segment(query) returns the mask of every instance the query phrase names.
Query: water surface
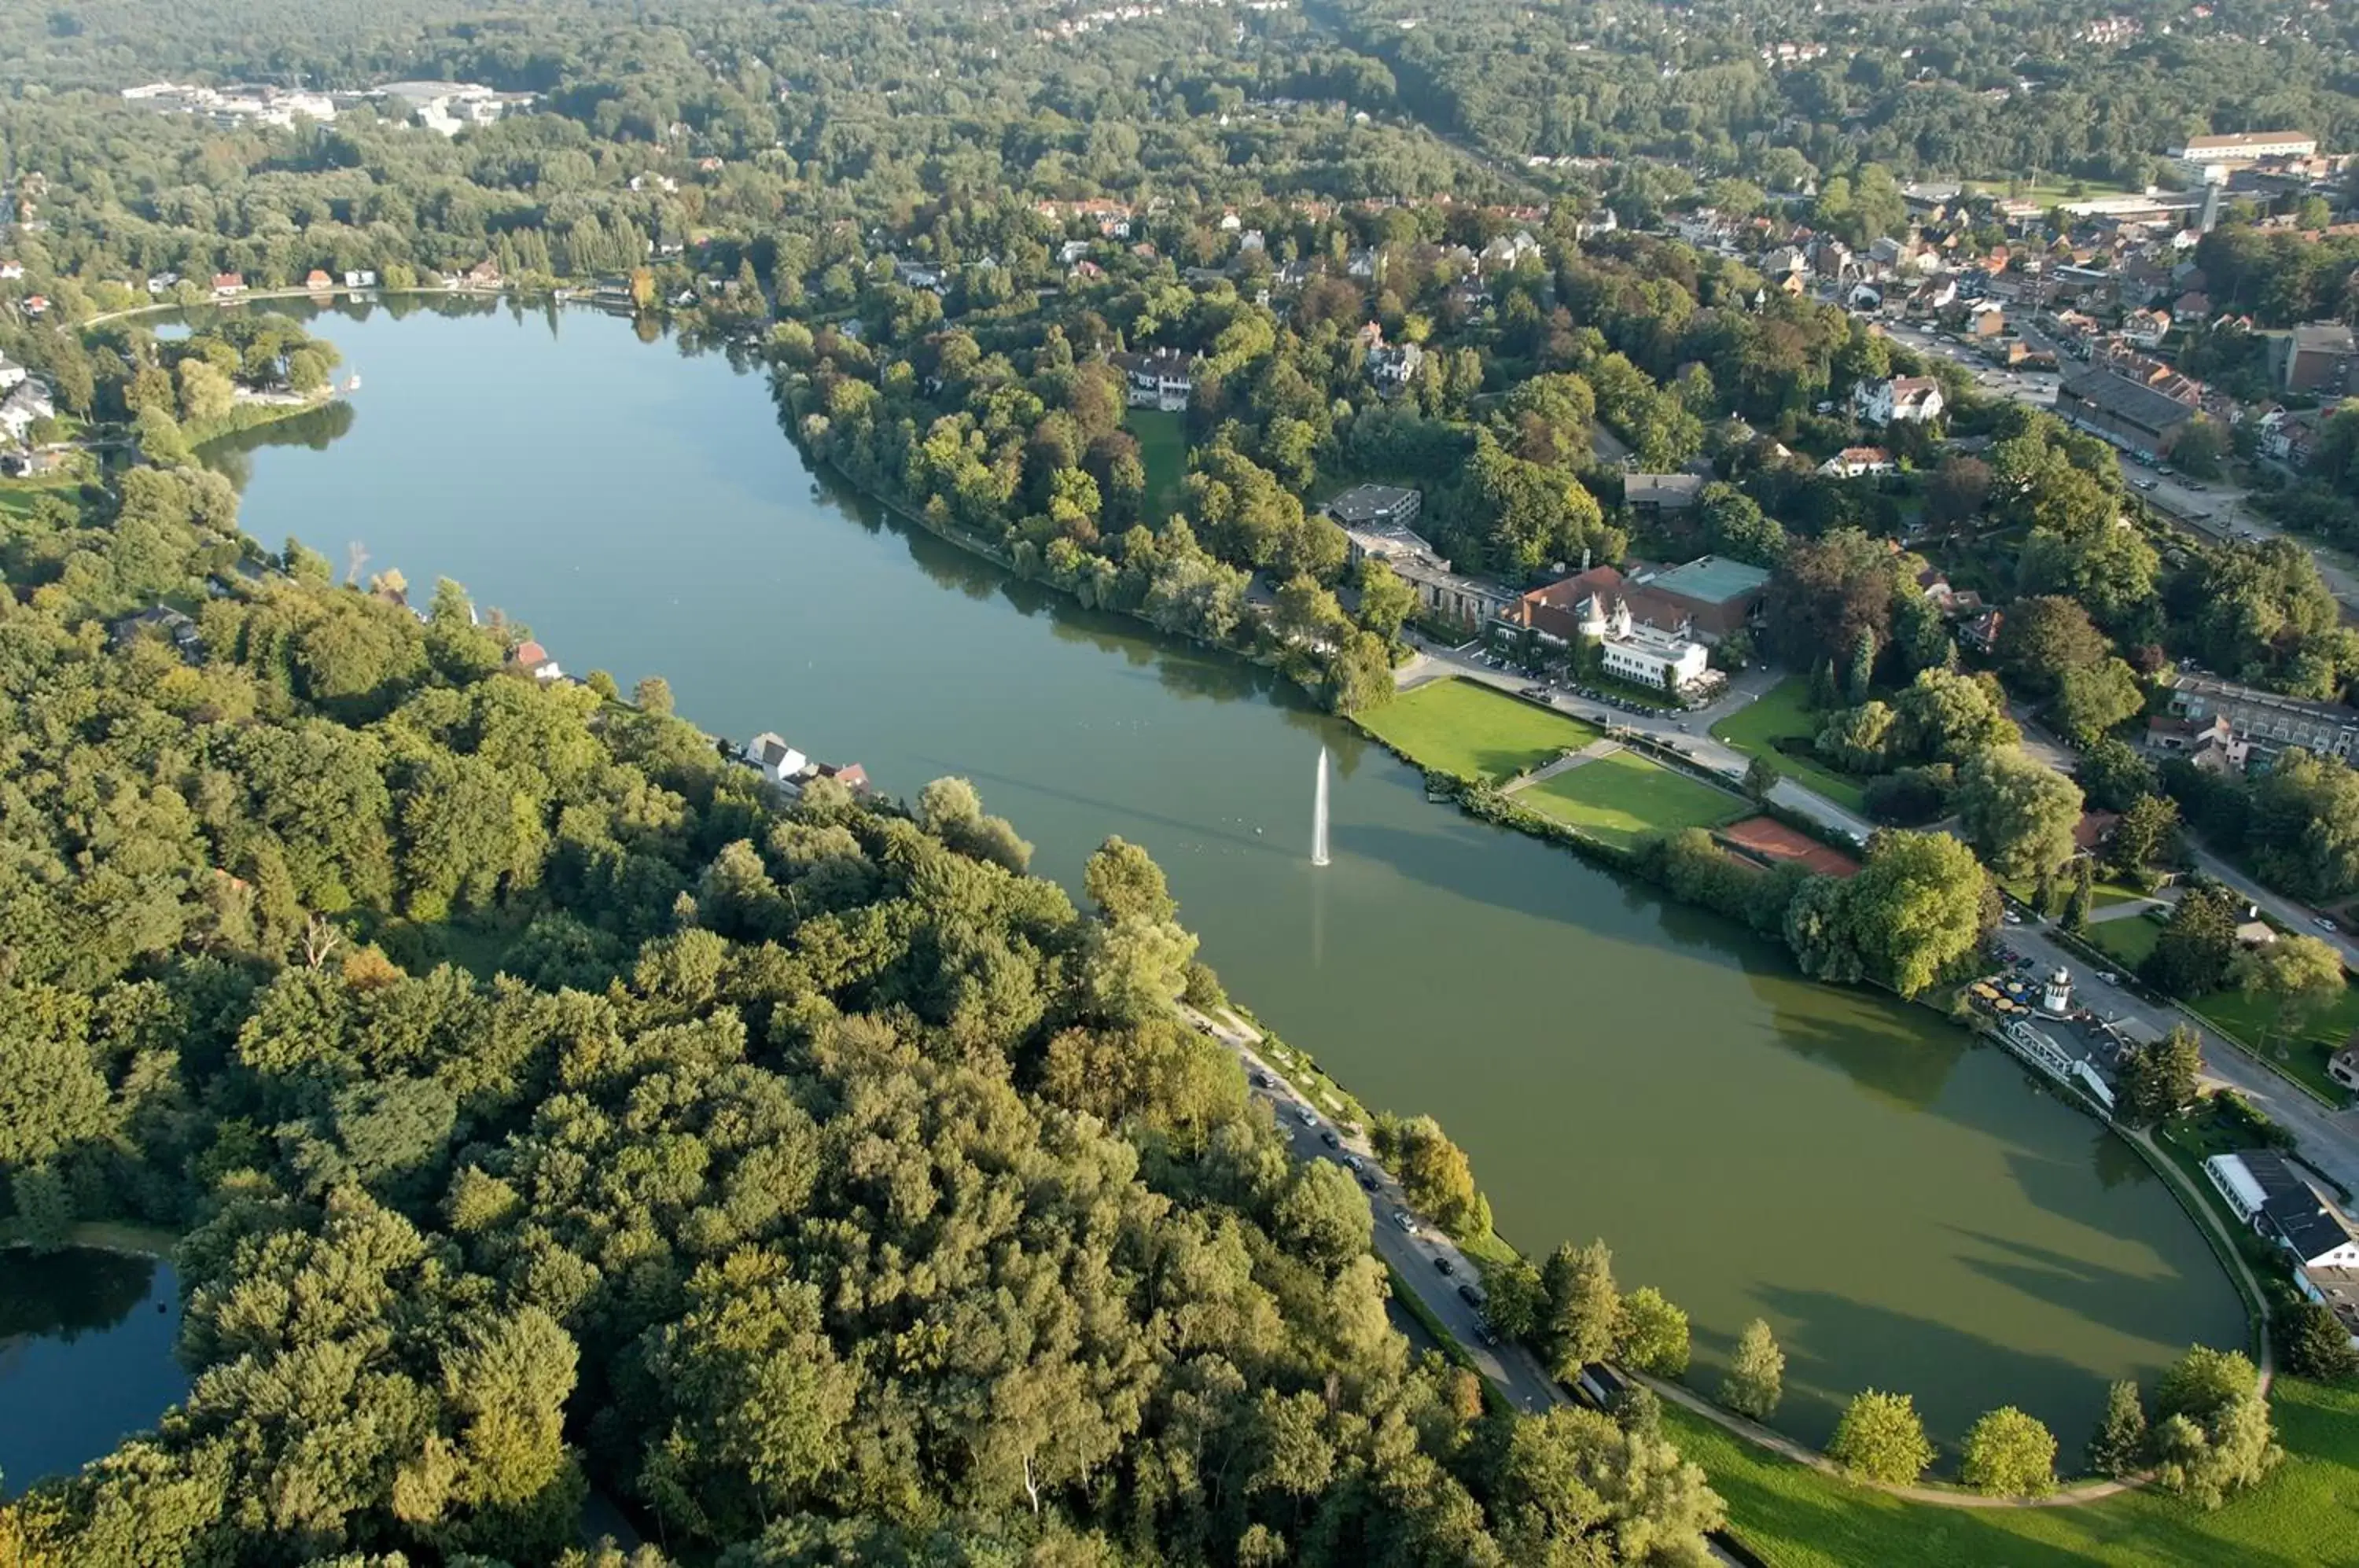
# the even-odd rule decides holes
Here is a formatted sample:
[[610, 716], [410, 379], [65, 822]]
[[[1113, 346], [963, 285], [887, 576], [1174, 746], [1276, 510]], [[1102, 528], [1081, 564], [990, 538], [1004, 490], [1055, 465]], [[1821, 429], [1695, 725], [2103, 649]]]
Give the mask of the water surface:
[[[1913, 1391], [1939, 1437], [2006, 1401], [2042, 1415], [2074, 1449], [2116, 1376], [2150, 1376], [2190, 1342], [2242, 1343], [2238, 1302], [2199, 1236], [2135, 1156], [2030, 1083], [2015, 1063], [1924, 1010], [1803, 981], [1769, 944], [1546, 847], [1427, 803], [1417, 775], [1259, 671], [1016, 582], [814, 478], [779, 431], [766, 381], [599, 316], [500, 310], [321, 321], [365, 379], [343, 433], [238, 453], [247, 531], [271, 543], [295, 533], [342, 565], [356, 540], [371, 572], [397, 565], [419, 593], [446, 574], [526, 623], [569, 671], [667, 676], [682, 713], [733, 738], [774, 728], [815, 757], [862, 764], [886, 791], [911, 796], [934, 776], [963, 773], [1038, 846], [1036, 869], [1076, 886], [1083, 857], [1110, 833], [1149, 847], [1231, 991], [1375, 1106], [1434, 1114], [1467, 1149], [1504, 1234], [1528, 1251], [1603, 1236], [1625, 1286], [1656, 1282], [1693, 1314], [1701, 1388], [1748, 1317], [1767, 1317], [1790, 1357], [1783, 1426], [1818, 1440], [1849, 1393], [1866, 1385]], [[1332, 866], [1308, 865], [1313, 768], [1321, 741], [1333, 749]]]
[[123, 1438], [147, 1428], [188, 1390], [188, 1380], [172, 1356], [180, 1319], [178, 1282], [168, 1263], [140, 1256], [81, 1247], [42, 1256], [23, 1248], [0, 1248], [0, 1495], [15, 1495], [43, 1477], [70, 1472], [112, 1450]]

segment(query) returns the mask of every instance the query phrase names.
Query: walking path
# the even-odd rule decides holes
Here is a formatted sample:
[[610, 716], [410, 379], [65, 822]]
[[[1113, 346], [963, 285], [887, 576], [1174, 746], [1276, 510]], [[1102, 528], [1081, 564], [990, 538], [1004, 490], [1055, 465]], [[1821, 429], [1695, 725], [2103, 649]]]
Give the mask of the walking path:
[[[1680, 1385], [1625, 1367], [1623, 1375], [1640, 1379], [1662, 1397], [1760, 1448], [1846, 1481], [1925, 1505], [1969, 1508], [2076, 1507], [2145, 1486], [2147, 1477], [2082, 1482], [2037, 1498], [1989, 1496], [1949, 1487], [1878, 1482], [1853, 1475], [1825, 1454], [1709, 1400]], [[2147, 1154], [2150, 1163], [2176, 1192], [2239, 1287], [2257, 1338], [2256, 1378], [2259, 1394], [2266, 1398], [2274, 1381], [2275, 1361], [2260, 1284], [2232, 1237], [2223, 1233], [2215, 1214], [2199, 1192], [2143, 1130], [2121, 1127], [2120, 1134]]]
[[1596, 760], [1624, 749], [1620, 742], [1608, 738], [1600, 738], [1577, 750], [1570, 752], [1555, 760], [1523, 775], [1506, 784], [1500, 792], [1504, 795], [1511, 795], [1589, 762]]

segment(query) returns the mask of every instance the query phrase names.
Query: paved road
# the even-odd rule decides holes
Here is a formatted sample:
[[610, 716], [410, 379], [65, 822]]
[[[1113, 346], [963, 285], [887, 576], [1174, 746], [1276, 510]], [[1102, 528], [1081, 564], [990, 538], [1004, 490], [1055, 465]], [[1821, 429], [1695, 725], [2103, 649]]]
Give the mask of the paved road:
[[[1369, 1196], [1375, 1220], [1373, 1237], [1375, 1251], [1466, 1351], [1480, 1372], [1499, 1386], [1520, 1409], [1538, 1411], [1568, 1398], [1521, 1345], [1485, 1345], [1479, 1313], [1456, 1293], [1459, 1283], [1480, 1281], [1479, 1269], [1447, 1236], [1419, 1219], [1413, 1236], [1395, 1217], [1409, 1212], [1397, 1182], [1379, 1166], [1364, 1138], [1340, 1136], [1324, 1115], [1294, 1090], [1282, 1073], [1256, 1051], [1259, 1037], [1236, 1024], [1190, 1010], [1191, 1021], [1238, 1054], [1257, 1083], [1251, 1093], [1270, 1104], [1297, 1159], [1342, 1162], [1356, 1158], [1377, 1182]], [[1300, 1116], [1309, 1108], [1317, 1118], [1317, 1126], [1305, 1125]], [[1451, 1264], [1447, 1274], [1436, 1266], [1439, 1258]]]
[[2004, 927], [1999, 936], [2006, 945], [2030, 957], [2043, 973], [2063, 964], [2073, 974], [2076, 999], [2101, 1016], [2135, 1023], [2156, 1038], [2182, 1023], [2196, 1029], [2201, 1040], [2205, 1076], [2214, 1083], [2234, 1088], [2296, 1137], [2302, 1156], [2350, 1191], [2359, 1193], [2359, 1111], [2331, 1111], [2200, 1020], [2169, 1005], [2148, 1003], [2122, 985], [2104, 982], [2086, 959], [2054, 941], [2048, 923], [2027, 916], [2023, 925]]

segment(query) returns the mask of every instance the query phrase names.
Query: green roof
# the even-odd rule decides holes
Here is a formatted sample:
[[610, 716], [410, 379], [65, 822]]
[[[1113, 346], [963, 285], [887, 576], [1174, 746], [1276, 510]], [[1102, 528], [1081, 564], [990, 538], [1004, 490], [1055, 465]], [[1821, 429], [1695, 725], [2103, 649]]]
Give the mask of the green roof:
[[1761, 590], [1770, 578], [1767, 571], [1749, 564], [1708, 555], [1665, 572], [1647, 582], [1645, 586], [1662, 592], [1676, 593], [1703, 604], [1723, 604]]

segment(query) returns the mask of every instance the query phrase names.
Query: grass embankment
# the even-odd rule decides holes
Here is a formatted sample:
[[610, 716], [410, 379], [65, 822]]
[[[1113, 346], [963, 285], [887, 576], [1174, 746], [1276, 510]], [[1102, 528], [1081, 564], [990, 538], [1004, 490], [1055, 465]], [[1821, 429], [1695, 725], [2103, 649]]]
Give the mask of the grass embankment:
[[55, 495], [71, 501], [92, 474], [86, 456], [61, 473], [35, 479], [0, 479], [0, 517], [29, 517], [36, 502], [44, 495]]
[[1593, 726], [1473, 682], [1450, 678], [1417, 687], [1378, 709], [1358, 715], [1358, 722], [1373, 735], [1429, 769], [1497, 785], [1553, 760], [1562, 752], [1582, 747], [1601, 737]]
[[[70, 1247], [138, 1255], [168, 1258], [180, 1238], [177, 1232], [164, 1228], [115, 1221], [82, 1221], [73, 1225], [69, 1235]], [[0, 1220], [0, 1248], [26, 1245], [21, 1220], [13, 1219]]]
[[[2066, 1564], [2264, 1568], [2359, 1563], [2359, 1392], [2280, 1377], [2271, 1400], [2287, 1461], [2263, 1486], [2207, 1514], [2158, 1492], [2135, 1491], [2071, 1508], [1952, 1508], [1909, 1503], [1769, 1455], [1673, 1405], [1665, 1405], [1664, 1419], [1683, 1452], [1702, 1465], [1729, 1506], [1733, 1532], [1773, 1568], [1856, 1568], [1867, 1564], [1923, 1564], [1930, 1568], [2046, 1568]], [[2068, 1456], [2083, 1433], [2059, 1433]]]
[[1177, 508], [1186, 464], [1185, 415], [1149, 409], [1130, 409], [1125, 416], [1125, 426], [1138, 442], [1146, 483], [1144, 501], [1145, 517], [1151, 523], [1159, 523]]
[[1855, 814], [1865, 812], [1865, 791], [1862, 782], [1833, 771], [1811, 757], [1791, 755], [1777, 748], [1779, 739], [1811, 740], [1821, 725], [1809, 705], [1806, 682], [1791, 677], [1711, 727], [1712, 736], [1749, 757], [1764, 757], [1783, 774]]
[[1616, 847], [1629, 848], [1646, 835], [1695, 827], [1718, 827], [1752, 809], [1734, 796], [1627, 751], [1616, 751], [1573, 767], [1516, 794], [1516, 802], [1562, 822]]
[[2335, 1002], [2288, 1030], [2279, 1028], [2275, 1001], [2266, 996], [2250, 996], [2236, 989], [2216, 992], [2189, 1004], [2195, 1012], [2331, 1105], [2342, 1106], [2350, 1096], [2327, 1073], [2327, 1061], [2359, 1028], [2359, 989], [2347, 985]]

